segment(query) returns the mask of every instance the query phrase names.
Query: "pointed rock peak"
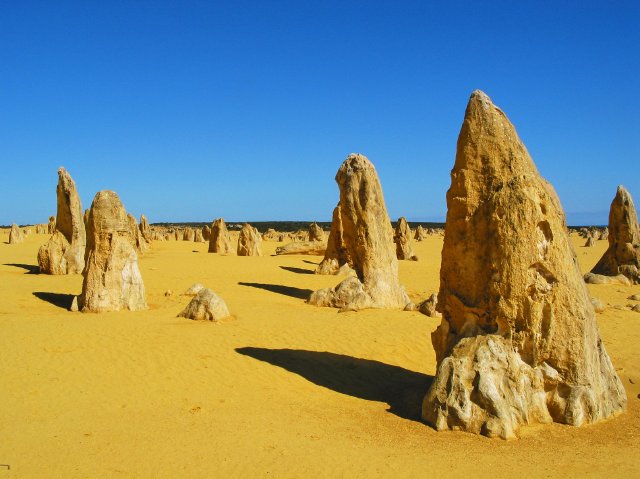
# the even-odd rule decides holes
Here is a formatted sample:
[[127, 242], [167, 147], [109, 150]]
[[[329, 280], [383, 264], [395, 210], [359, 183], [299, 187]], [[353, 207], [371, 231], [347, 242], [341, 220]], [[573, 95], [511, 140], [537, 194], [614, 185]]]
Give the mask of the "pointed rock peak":
[[623, 411], [626, 403], [625, 391], [605, 350], [599, 335], [594, 311], [566, 231], [564, 212], [553, 188], [539, 174], [532, 160], [508, 119], [482, 95], [473, 93], [460, 133], [451, 186], [447, 194], [448, 209], [442, 257], [437, 308], [442, 314], [442, 323], [431, 336], [438, 364], [435, 378], [423, 404], [423, 418], [438, 429], [456, 429], [506, 438], [515, 436], [520, 425], [553, 421], [576, 425], [599, 421]]
[[617, 188], [616, 197], [620, 199], [620, 201], [621, 199], [623, 204], [628, 204], [629, 201], [632, 201], [631, 196], [627, 189], [622, 185], [619, 185]]
[[640, 231], [637, 214], [631, 195], [621, 184], [617, 189], [616, 195], [611, 204], [610, 208], [608, 228], [608, 237], [609, 247], [602, 257], [589, 274], [584, 277], [587, 282], [593, 283], [626, 282], [624, 278], [618, 276], [622, 275], [635, 284], [640, 283]]

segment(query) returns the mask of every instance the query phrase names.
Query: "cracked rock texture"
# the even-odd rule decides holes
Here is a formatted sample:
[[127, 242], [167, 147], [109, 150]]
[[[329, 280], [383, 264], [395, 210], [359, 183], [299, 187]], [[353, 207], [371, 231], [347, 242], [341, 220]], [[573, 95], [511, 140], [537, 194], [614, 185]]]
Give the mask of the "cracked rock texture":
[[437, 362], [436, 376], [423, 402], [422, 417], [438, 430], [451, 429], [507, 438], [514, 437], [520, 425], [553, 421], [577, 426], [598, 421], [623, 411], [626, 405], [626, 394], [600, 338], [593, 307], [567, 234], [564, 213], [553, 188], [540, 175], [511, 123], [483, 92], [476, 91], [471, 95], [458, 141], [455, 165], [451, 173], [451, 186], [447, 194], [448, 209], [442, 258], [441, 281], [437, 308], [443, 315], [441, 323], [432, 336]]
[[95, 312], [116, 311], [124, 309], [133, 310], [146, 309], [145, 290], [137, 261], [135, 242], [129, 217], [117, 194], [113, 191], [105, 190], [97, 193], [92, 203], [87, 222], [87, 244], [85, 260], [86, 265], [83, 275], [82, 293], [78, 298], [78, 308], [84, 312]]

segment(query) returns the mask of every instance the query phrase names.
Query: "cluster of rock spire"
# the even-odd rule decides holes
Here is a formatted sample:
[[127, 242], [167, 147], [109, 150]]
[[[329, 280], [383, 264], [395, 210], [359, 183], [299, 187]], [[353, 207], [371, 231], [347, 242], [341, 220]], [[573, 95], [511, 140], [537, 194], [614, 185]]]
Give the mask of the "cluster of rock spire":
[[[627, 396], [602, 342], [585, 282], [640, 284], [640, 231], [631, 195], [620, 185], [611, 206], [607, 235], [609, 247], [592, 271], [583, 278], [568, 236], [564, 213], [553, 187], [541, 177], [509, 119], [483, 92], [472, 93], [457, 142], [456, 156], [447, 197], [447, 213], [438, 292], [418, 307], [431, 316], [441, 313], [441, 323], [431, 336], [436, 356], [436, 374], [422, 405], [422, 418], [439, 430], [451, 429], [507, 438], [515, 436], [522, 425], [555, 422], [578, 426], [608, 418], [624, 410]], [[288, 236], [295, 241], [277, 249], [277, 254], [324, 254], [316, 274], [352, 273], [334, 287], [314, 291], [307, 300], [310, 305], [334, 307], [344, 311], [371, 308], [416, 309], [398, 278], [398, 260], [417, 260], [412, 241], [424, 241], [429, 232], [420, 225], [414, 234], [403, 216], [393, 231], [375, 166], [361, 154], [350, 154], [340, 166], [335, 177], [340, 193], [327, 239], [321, 227], [313, 223], [306, 234]], [[138, 223], [125, 209], [115, 191], [98, 191], [89, 210], [83, 213], [75, 182], [64, 168], [59, 168], [57, 191], [57, 215], [41, 228], [52, 235], [37, 253], [40, 272], [54, 275], [82, 273], [84, 285], [72, 308], [87, 312], [146, 309], [145, 289], [137, 260], [156, 237], [144, 214]], [[174, 233], [187, 241], [208, 242], [209, 253], [232, 254], [232, 240], [224, 220], [218, 217], [211, 226]], [[225, 303], [211, 290], [201, 286], [181, 316], [214, 321], [230, 315]], [[246, 223], [241, 229], [235, 252], [239, 256], [262, 256], [262, 238], [285, 238], [273, 230], [261, 235], [256, 228]], [[9, 242], [20, 242], [24, 233], [14, 224]]]

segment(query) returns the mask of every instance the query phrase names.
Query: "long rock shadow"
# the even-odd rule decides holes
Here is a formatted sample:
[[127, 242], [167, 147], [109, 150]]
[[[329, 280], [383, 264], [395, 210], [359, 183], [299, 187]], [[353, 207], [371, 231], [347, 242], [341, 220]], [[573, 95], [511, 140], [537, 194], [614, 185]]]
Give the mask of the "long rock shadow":
[[8, 266], [10, 266], [25, 269], [26, 271], [25, 275], [26, 274], [39, 274], [40, 270], [38, 265], [34, 265], [17, 263], [6, 263], [3, 265]]
[[314, 271], [309, 269], [295, 267], [285, 266], [279, 266], [281, 269], [295, 273], [300, 274], [314, 274]]
[[239, 282], [238, 284], [243, 286], [247, 286], [265, 290], [276, 293], [300, 299], [308, 299], [313, 291], [308, 289], [304, 289], [288, 286], [283, 285], [269, 284], [246, 282]]
[[46, 292], [33, 292], [32, 294], [39, 299], [40, 299], [63, 309], [69, 310], [72, 304], [74, 296], [73, 294], [69, 294]]
[[236, 348], [236, 352], [277, 366], [299, 375], [315, 384], [347, 395], [371, 401], [386, 402], [389, 406], [388, 412], [408, 420], [420, 421], [422, 400], [434, 377], [381, 362], [328, 352], [288, 349], [271, 349], [251, 347]]

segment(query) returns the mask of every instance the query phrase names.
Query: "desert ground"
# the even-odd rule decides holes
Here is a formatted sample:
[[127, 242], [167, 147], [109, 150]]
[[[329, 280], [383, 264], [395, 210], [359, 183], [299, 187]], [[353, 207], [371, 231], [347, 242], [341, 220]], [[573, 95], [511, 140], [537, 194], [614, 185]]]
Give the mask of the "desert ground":
[[[263, 242], [263, 257], [207, 254], [207, 244], [178, 241], [157, 242], [138, 260], [147, 292], [148, 311], [92, 314], [67, 311], [73, 296], [81, 292], [82, 275], [38, 275], [37, 251], [50, 235], [30, 234], [22, 244], [8, 245], [8, 230], [0, 231], [0, 465], [0, 479], [58, 477], [62, 478], [293, 477], [638, 477], [640, 467], [640, 314], [620, 307], [633, 303], [626, 298], [640, 292], [640, 286], [588, 285], [589, 291], [608, 306], [597, 316], [602, 338], [630, 398], [626, 413], [601, 423], [578, 428], [556, 424], [522, 428], [518, 439], [506, 441], [460, 432], [437, 432], [420, 420], [420, 404], [436, 368], [430, 334], [441, 320], [413, 312], [373, 310], [341, 313], [304, 304], [311, 290], [337, 285], [339, 277], [312, 274], [321, 256], [273, 256], [277, 242]], [[412, 300], [419, 302], [438, 290], [442, 236], [432, 236], [413, 245], [420, 261], [400, 261], [400, 278]], [[225, 300], [235, 320], [218, 324], [175, 317], [191, 299], [180, 294], [197, 281], [214, 290]], [[607, 241], [597, 241], [595, 247], [583, 248], [584, 240], [575, 234], [571, 237], [583, 271], [588, 272], [606, 250]]]

